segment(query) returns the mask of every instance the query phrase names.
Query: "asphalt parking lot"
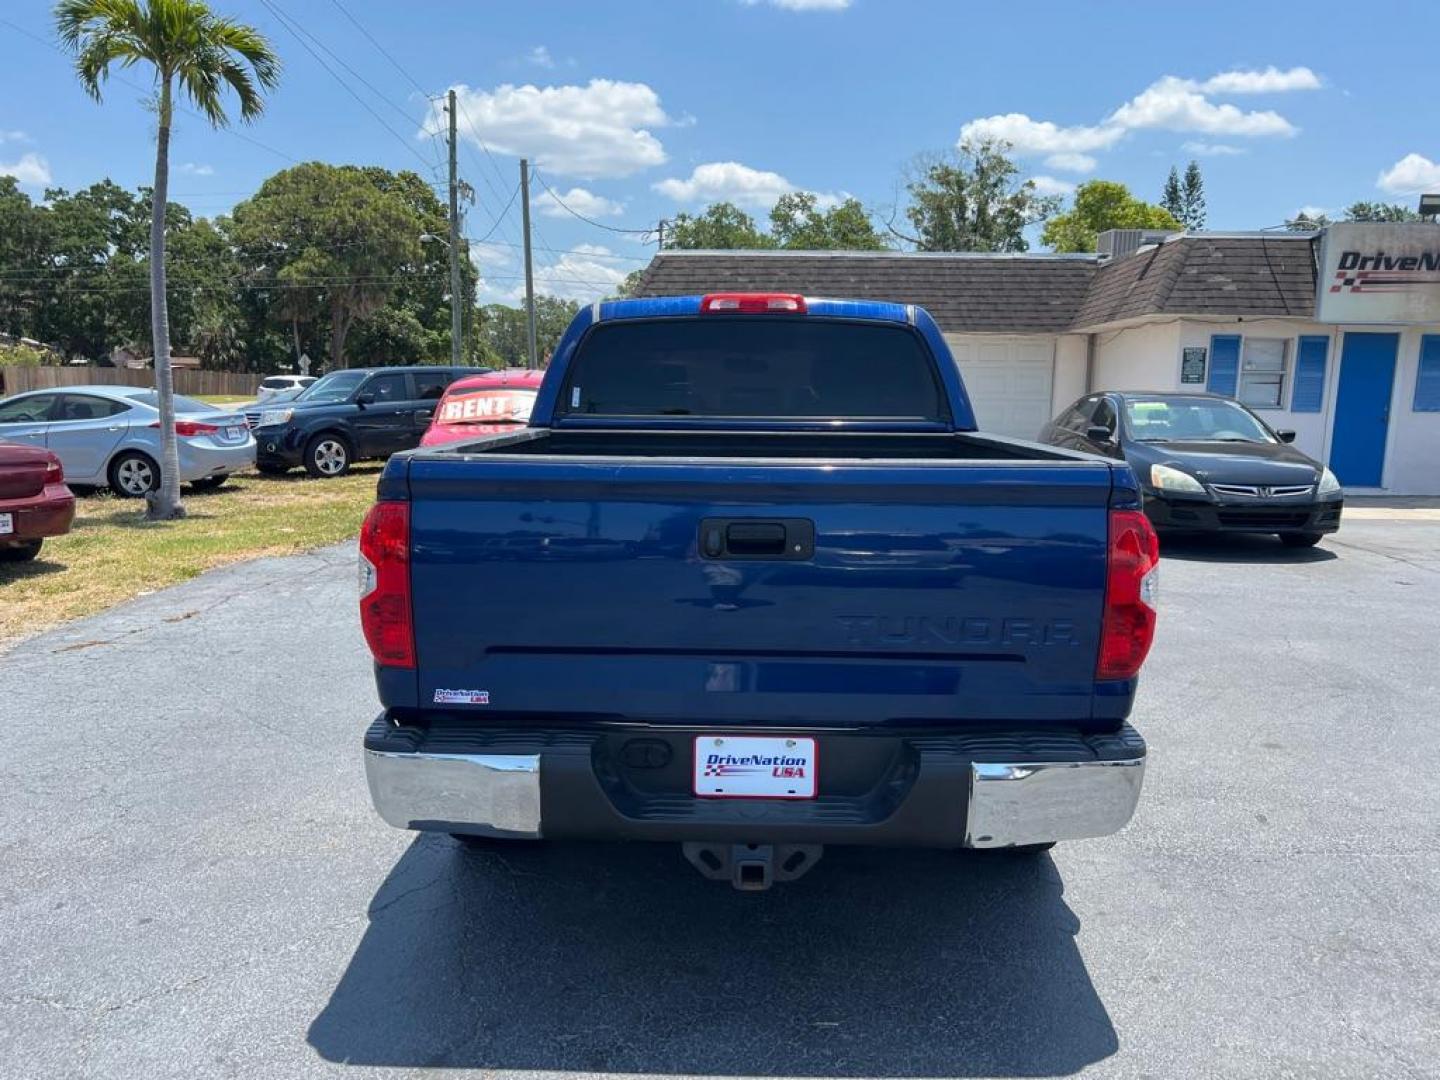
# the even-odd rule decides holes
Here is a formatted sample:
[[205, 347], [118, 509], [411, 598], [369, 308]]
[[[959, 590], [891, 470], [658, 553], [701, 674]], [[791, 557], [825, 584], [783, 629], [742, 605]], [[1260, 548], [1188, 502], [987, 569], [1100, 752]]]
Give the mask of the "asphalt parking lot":
[[1440, 659], [1440, 514], [1361, 513], [1318, 549], [1293, 552], [1268, 539], [1169, 546], [1162, 569], [1162, 624], [1135, 714], [1153, 754], [1138, 818], [1121, 836], [1057, 847], [1052, 859], [833, 850], [802, 882], [752, 896], [701, 879], [672, 848], [557, 845], [484, 856], [386, 828], [368, 808], [358, 741], [376, 706], [355, 615], [352, 547], [233, 566], [26, 642], [0, 658], [4, 747], [0, 771], [0, 1077], [289, 1077], [485, 1073], [773, 1076], [1440, 1077]]

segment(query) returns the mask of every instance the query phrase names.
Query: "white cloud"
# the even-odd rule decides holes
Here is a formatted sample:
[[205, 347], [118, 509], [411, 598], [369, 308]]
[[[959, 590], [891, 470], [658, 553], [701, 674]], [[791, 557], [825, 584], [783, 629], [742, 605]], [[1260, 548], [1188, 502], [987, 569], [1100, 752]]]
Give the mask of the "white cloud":
[[[667, 161], [662, 143], [648, 129], [671, 123], [655, 91], [646, 84], [593, 78], [587, 85], [538, 86], [505, 84], [487, 92], [457, 85], [459, 134], [503, 154], [527, 157], [550, 172], [587, 178], [623, 177]], [[421, 132], [426, 135], [442, 132], [447, 121], [437, 102]]]
[[594, 218], [618, 216], [624, 209], [620, 203], [577, 186], [556, 195], [548, 191], [542, 192], [536, 200], [542, 214], [548, 217], [566, 218], [572, 210], [583, 217]]
[[11, 129], [13, 130], [0, 130], [0, 144], [7, 142], [15, 142], [28, 143], [33, 141], [26, 131]]
[[1022, 113], [1010, 113], [972, 120], [962, 127], [959, 142], [1001, 140], [1010, 144], [1016, 153], [1023, 155], [1034, 154], [1084, 153], [1111, 147], [1125, 134], [1121, 127], [1060, 126], [1050, 121], [1037, 121]]
[[1271, 65], [1262, 71], [1250, 70], [1239, 70], [1219, 73], [1199, 85], [1205, 93], [1224, 94], [1279, 93], [1301, 90], [1319, 90], [1322, 85], [1318, 76], [1309, 67], [1299, 66], [1283, 71]]
[[1328, 208], [1311, 205], [1305, 205], [1298, 208], [1297, 216], [1302, 216], [1313, 220], [1329, 214]]
[[1052, 168], [1081, 173], [1091, 172], [1097, 165], [1096, 158], [1087, 154], [1072, 152], [1062, 152], [1050, 155], [1045, 160], [1045, 164]]
[[[1392, 195], [1431, 193], [1440, 191], [1440, 163], [1431, 160], [1418, 153], [1409, 153], [1377, 177], [1377, 187]], [[5, 172], [4, 167], [0, 165], [0, 172]]]
[[[803, 189], [778, 173], [756, 169], [732, 161], [706, 163], [696, 167], [688, 179], [668, 178], [653, 185], [654, 190], [681, 203], [695, 203], [725, 201], [754, 208], [768, 208], [782, 195]], [[816, 193], [817, 206], [823, 210], [838, 205], [843, 197], [832, 193]]]
[[186, 162], [179, 167], [179, 171], [186, 174], [198, 176], [213, 176], [215, 171], [212, 165]]
[[[993, 140], [1006, 141], [1019, 156], [1045, 155], [1047, 167], [1085, 173], [1096, 167], [1093, 153], [1110, 149], [1133, 130], [1158, 129], [1204, 134], [1246, 137], [1291, 137], [1298, 129], [1275, 110], [1245, 111], [1234, 105], [1212, 101], [1208, 95], [1271, 92], [1319, 88], [1319, 79], [1310, 69], [1301, 67], [1283, 71], [1270, 66], [1262, 71], [1228, 71], [1201, 82], [1170, 75], [1158, 79], [1097, 124], [1065, 126], [1019, 113], [999, 114], [972, 120], [962, 126], [958, 142]], [[1236, 148], [1214, 144], [1210, 151], [1218, 154], [1239, 152]]]
[[545, 45], [537, 45], [526, 54], [526, 60], [533, 65], [547, 69], [553, 69], [556, 62]]
[[748, 6], [755, 6], [762, 2], [787, 10], [803, 12], [810, 11], [839, 11], [848, 8], [853, 0], [741, 0]]
[[1216, 104], [1210, 101], [1194, 82], [1166, 75], [1115, 111], [1107, 122], [1128, 130], [1155, 128], [1178, 131], [1237, 136], [1291, 136], [1298, 130], [1283, 117], [1271, 110], [1245, 112], [1232, 104]]
[[1227, 144], [1198, 141], [1187, 141], [1182, 144], [1182, 149], [1197, 156], [1229, 156], [1245, 154], [1247, 151], [1243, 148]]
[[[627, 271], [616, 267], [610, 250], [600, 245], [582, 244], [562, 254], [556, 262], [536, 266], [534, 270], [535, 292], [585, 302], [591, 302], [612, 294], [627, 276]], [[513, 302], [524, 302], [524, 287], [522, 282], [508, 294]]]
[[0, 162], [0, 175], [14, 176], [20, 184], [42, 187], [51, 183], [52, 176], [47, 160], [41, 155], [31, 152], [23, 154], [18, 161], [13, 163]]
[[1044, 175], [1039, 175], [1031, 178], [1037, 193], [1043, 196], [1057, 195], [1062, 196], [1067, 196], [1073, 193], [1076, 187], [1075, 183]]

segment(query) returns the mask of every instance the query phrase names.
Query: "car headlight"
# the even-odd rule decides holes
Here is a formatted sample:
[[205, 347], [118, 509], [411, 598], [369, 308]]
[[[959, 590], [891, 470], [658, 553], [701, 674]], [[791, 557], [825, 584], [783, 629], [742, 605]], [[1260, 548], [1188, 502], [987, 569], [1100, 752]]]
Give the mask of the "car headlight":
[[1176, 468], [1161, 464], [1154, 464], [1150, 470], [1150, 482], [1152, 487], [1163, 492], [1203, 494], [1206, 488], [1194, 477]]
[[1318, 494], [1323, 497], [1334, 496], [1339, 496], [1342, 492], [1341, 484], [1331, 470], [1327, 467], [1322, 469], [1318, 487]]
[[293, 415], [293, 409], [285, 408], [286, 409], [265, 410], [261, 414], [258, 426], [265, 426], [288, 423]]

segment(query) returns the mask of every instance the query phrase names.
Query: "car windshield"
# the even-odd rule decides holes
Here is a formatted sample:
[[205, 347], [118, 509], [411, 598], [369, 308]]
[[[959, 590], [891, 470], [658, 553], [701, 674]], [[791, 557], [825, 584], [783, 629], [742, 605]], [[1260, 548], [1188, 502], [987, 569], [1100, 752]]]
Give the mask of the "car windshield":
[[[197, 399], [175, 394], [174, 399], [174, 408], [177, 413], [193, 413], [221, 411], [215, 406]], [[158, 394], [152, 390], [141, 394], [130, 395], [129, 400], [154, 408], [158, 408]]]
[[311, 385], [293, 400], [309, 404], [346, 402], [368, 375], [364, 371], [341, 371], [326, 375]]
[[438, 422], [445, 425], [515, 423], [520, 424], [527, 423], [537, 395], [536, 391], [511, 388], [462, 391], [448, 395], [441, 408]]
[[1276, 441], [1260, 421], [1239, 405], [1225, 400], [1197, 398], [1145, 398], [1125, 400], [1125, 411], [1132, 439], [1144, 442], [1191, 441], [1233, 441], [1272, 443]]

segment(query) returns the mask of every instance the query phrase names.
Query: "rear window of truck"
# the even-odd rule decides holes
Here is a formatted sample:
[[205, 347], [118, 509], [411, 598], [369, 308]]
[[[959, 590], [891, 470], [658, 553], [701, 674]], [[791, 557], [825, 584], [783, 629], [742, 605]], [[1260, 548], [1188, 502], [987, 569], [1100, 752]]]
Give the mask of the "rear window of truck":
[[907, 326], [807, 318], [803, 316], [739, 317], [707, 315], [684, 319], [674, 318], [604, 324], [593, 329], [580, 346], [557, 405], [557, 414], [602, 417], [679, 416], [779, 419], [949, 420], [948, 410], [932, 356], [921, 338]]

